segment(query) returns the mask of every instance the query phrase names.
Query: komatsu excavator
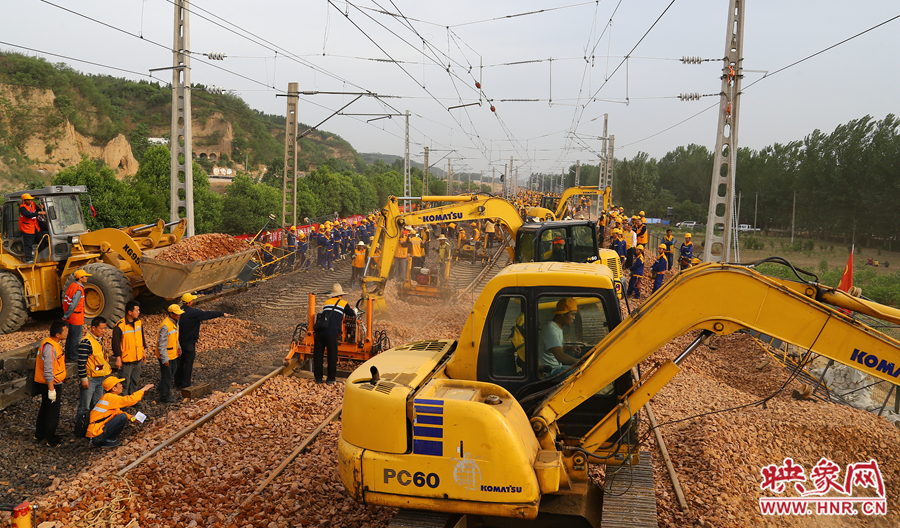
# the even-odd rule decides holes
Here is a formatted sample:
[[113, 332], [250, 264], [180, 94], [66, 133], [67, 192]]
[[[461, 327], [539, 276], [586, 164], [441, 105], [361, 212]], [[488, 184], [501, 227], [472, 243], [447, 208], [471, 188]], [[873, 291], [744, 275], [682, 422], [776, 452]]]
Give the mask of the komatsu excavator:
[[[359, 502], [444, 515], [452, 526], [536, 526], [583, 526], [597, 528], [604, 522], [596, 505], [605, 500], [588, 475], [589, 463], [636, 464], [639, 457], [634, 416], [679, 371], [681, 362], [712, 336], [744, 331], [763, 333], [857, 369], [874, 378], [897, 383], [900, 372], [900, 342], [837, 310], [844, 309], [900, 324], [900, 311], [799, 277], [795, 282], [762, 275], [751, 265], [705, 263], [681, 272], [624, 318], [615, 295], [612, 275], [587, 264], [547, 262], [509, 265], [488, 283], [474, 305], [458, 340], [424, 340], [395, 347], [362, 364], [346, 381], [339, 453], [340, 476], [348, 492]], [[644, 372], [640, 381], [632, 378], [632, 368], [673, 339], [687, 333], [697, 337], [679, 355]], [[579, 345], [588, 351], [568, 367], [553, 367], [538, 346], [552, 331], [574, 358]]]
[[[614, 250], [599, 248], [596, 222], [583, 220], [530, 223], [524, 223], [515, 206], [502, 198], [485, 195], [468, 195], [456, 197], [439, 196], [418, 198], [424, 202], [451, 201], [448, 205], [406, 213], [400, 211], [397, 198], [391, 196], [382, 211], [368, 253], [367, 265], [362, 281], [363, 297], [374, 299], [376, 316], [384, 316], [387, 312], [383, 297], [383, 292], [403, 230], [408, 227], [446, 223], [460, 223], [488, 219], [496, 220], [499, 228], [508, 233], [514, 244], [508, 247], [511, 262], [589, 262], [609, 269], [613, 276], [617, 292], [621, 295], [623, 287], [620, 259]], [[435, 270], [436, 279], [421, 284], [412, 277], [416, 272], [409, 266], [400, 285], [400, 297], [417, 296], [444, 298], [448, 296], [448, 269]], [[374, 265], [377, 250], [381, 251], [374, 277], [368, 275], [369, 266]]]

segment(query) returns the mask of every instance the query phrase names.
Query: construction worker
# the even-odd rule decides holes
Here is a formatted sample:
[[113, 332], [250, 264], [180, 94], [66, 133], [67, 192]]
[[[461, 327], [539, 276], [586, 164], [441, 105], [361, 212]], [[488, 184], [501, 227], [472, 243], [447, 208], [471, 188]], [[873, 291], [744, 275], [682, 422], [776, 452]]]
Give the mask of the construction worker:
[[65, 348], [65, 356], [70, 361], [78, 357], [78, 351], [82, 337], [84, 321], [84, 286], [91, 275], [82, 269], [80, 269], [74, 272], [74, 279], [67, 289], [62, 301], [62, 307], [64, 312], [63, 319], [66, 323], [68, 327], [68, 335]]
[[409, 241], [410, 242], [411, 264], [412, 267], [424, 267], [424, 251], [423, 244], [418, 232], [414, 232]]
[[306, 254], [309, 248], [309, 244], [305, 233], [302, 230], [298, 235], [297, 250], [299, 261], [298, 268], [306, 272], [309, 271], [310, 262]]
[[662, 243], [666, 246], [665, 254], [667, 261], [668, 266], [668, 270], [671, 270], [674, 260], [674, 239], [671, 228], [666, 230], [666, 235]]
[[168, 307], [168, 316], [161, 322], [157, 342], [157, 354], [160, 370], [160, 381], [158, 389], [160, 403], [174, 403], [175, 399], [171, 395], [171, 388], [175, 372], [178, 372], [178, 364], [181, 353], [181, 346], [179, 342], [179, 328], [178, 323], [181, 316], [184, 312], [177, 304], [173, 304]]
[[636, 236], [632, 228], [632, 224], [626, 221], [623, 225], [623, 238], [625, 242], [626, 253], [625, 264], [624, 262], [625, 267], [630, 268], [633, 263], [635, 252], [635, 246], [637, 245]]
[[182, 309], [185, 313], [181, 314], [178, 322], [179, 330], [179, 344], [181, 348], [181, 354], [178, 364], [178, 368], [174, 375], [174, 385], [177, 389], [191, 386], [192, 380], [192, 371], [196, 353], [196, 344], [199, 339], [200, 326], [202, 322], [220, 317], [231, 317], [231, 314], [222, 311], [208, 310], [200, 310], [193, 307], [193, 302], [199, 297], [190, 293], [185, 293], [182, 297]]
[[291, 226], [288, 231], [287, 236], [287, 240], [286, 249], [288, 254], [287, 261], [288, 269], [293, 270], [294, 263], [297, 250], [296, 230], [296, 226]]
[[313, 367], [315, 382], [318, 384], [322, 383], [324, 353], [327, 347], [328, 359], [326, 384], [332, 385], [336, 382], [336, 370], [338, 354], [338, 340], [342, 331], [342, 323], [344, 315], [355, 316], [353, 309], [343, 298], [344, 293], [340, 283], [335, 283], [330, 294], [330, 298], [325, 301], [320, 316], [324, 318], [326, 326], [323, 331], [314, 331]]
[[154, 386], [150, 384], [144, 386], [130, 395], [124, 396], [123, 379], [113, 376], [104, 379], [103, 387], [107, 392], [92, 410], [90, 416], [90, 421], [87, 432], [87, 437], [92, 439], [91, 444], [95, 447], [113, 448], [121, 445], [118, 438], [128, 421], [135, 421], [135, 418], [120, 409], [133, 406], [141, 400], [145, 392]]
[[19, 208], [19, 230], [23, 235], [24, 255], [26, 263], [30, 264], [34, 263], [33, 252], [33, 244], [41, 237], [41, 229], [38, 220], [41, 216], [47, 216], [42, 207], [35, 204], [33, 196], [28, 193], [21, 195], [22, 204]]
[[470, 227], [472, 227], [472, 245], [475, 246], [478, 244], [481, 239], [481, 232], [478, 226], [477, 222], [470, 223]]
[[494, 241], [496, 229], [496, 224], [490, 219], [485, 220], [485, 247], [492, 250]]
[[442, 284], [449, 276], [449, 269], [452, 257], [452, 248], [450, 245], [446, 236], [442, 234], [438, 237], [439, 247], [435, 249], [438, 252], [440, 269], [440, 274], [439, 276]]
[[635, 255], [634, 260], [630, 268], [630, 273], [631, 275], [626, 295], [631, 296], [636, 300], [640, 299], [640, 282], [643, 277], [644, 270], [643, 245], [638, 244], [635, 249]]
[[119, 321], [113, 329], [112, 340], [112, 351], [118, 373], [124, 380], [124, 395], [130, 395], [137, 389], [141, 374], [142, 365], [144, 361], [144, 351], [146, 340], [140, 318], [140, 303], [134, 299], [126, 303], [125, 310], [125, 317]]
[[684, 234], [684, 241], [680, 248], [680, 269], [685, 269], [691, 266], [691, 260], [693, 257], [693, 251], [692, 236], [690, 232]]
[[317, 258], [316, 262], [317, 266], [325, 268], [326, 246], [325, 228], [323, 224], [314, 229], [316, 245], [316, 254]]
[[334, 271], [333, 264], [335, 257], [336, 248], [335, 244], [333, 228], [327, 227], [324, 236], [324, 241], [325, 253], [324, 268], [329, 271]]
[[401, 236], [395, 251], [393, 278], [401, 280], [405, 280], [407, 270], [410, 245], [409, 240], [409, 231], [404, 229]]
[[649, 238], [648, 237], [647, 227], [644, 222], [643, 211], [637, 219], [636, 228], [636, 234], [637, 244], [647, 246]]
[[428, 225], [420, 228], [420, 236], [422, 240], [423, 248], [423, 266], [427, 259], [428, 253], [430, 245], [430, 241], [432, 236], [431, 229]]
[[366, 258], [366, 247], [363, 241], [359, 241], [356, 245], [352, 262], [352, 266], [351, 285], [355, 285], [358, 279], [362, 279]]
[[620, 260], [620, 266], [624, 267], [624, 263], [626, 258], [626, 249], [624, 237], [622, 229], [618, 228], [613, 228], [612, 232], [612, 236], [614, 237], [612, 249], [616, 251], [619, 256]]
[[668, 270], [668, 261], [665, 253], [667, 245], [661, 243], [658, 247], [658, 254], [657, 259], [651, 267], [651, 271], [654, 281], [654, 282], [651, 294], [658, 290], [662, 286], [666, 271]]
[[45, 442], [52, 447], [60, 446], [61, 439], [56, 433], [59, 421], [60, 408], [61, 388], [66, 376], [65, 358], [61, 342], [66, 338], [67, 332], [66, 324], [61, 321], [52, 321], [49, 330], [49, 336], [43, 339], [39, 346], [35, 366], [34, 382], [41, 392], [41, 404], [37, 415], [34, 439], [38, 442]]
[[[103, 338], [107, 331], [107, 324], [104, 317], [99, 316], [92, 319], [90, 330], [80, 342], [77, 363], [77, 369], [81, 387], [79, 401], [75, 417], [76, 436], [84, 436], [87, 426], [87, 420], [89, 412], [97, 403], [103, 395], [102, 383], [111, 372], [111, 367], [102, 345]], [[83, 430], [78, 430], [81, 425], [84, 419]]]

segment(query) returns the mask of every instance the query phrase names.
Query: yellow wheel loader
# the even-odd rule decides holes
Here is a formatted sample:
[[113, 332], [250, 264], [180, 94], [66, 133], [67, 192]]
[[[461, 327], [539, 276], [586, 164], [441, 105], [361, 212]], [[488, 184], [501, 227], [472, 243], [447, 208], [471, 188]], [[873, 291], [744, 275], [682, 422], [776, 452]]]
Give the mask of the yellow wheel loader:
[[[629, 315], [622, 317], [610, 273], [585, 264], [545, 262], [509, 265], [487, 284], [473, 306], [458, 340], [426, 340], [395, 347], [367, 361], [351, 374], [345, 386], [338, 459], [341, 480], [353, 498], [362, 503], [422, 511], [437, 525], [444, 518], [447, 526], [555, 526], [599, 528], [604, 522], [601, 505], [609, 499], [589, 479], [589, 464], [640, 464], [636, 417], [640, 409], [679, 372], [682, 361], [713, 336], [743, 331], [770, 336], [850, 366], [876, 379], [896, 383], [900, 372], [900, 342], [836, 309], [843, 308], [895, 323], [900, 322], [900, 310], [855, 297], [805, 278], [791, 281], [764, 276], [750, 266], [704, 263], [675, 276]], [[633, 368], [674, 338], [690, 332], [696, 337], [683, 352], [643, 372], [639, 381], [632, 377]]]
[[[49, 186], [42, 189], [6, 194], [3, 206], [0, 254], [0, 334], [14, 332], [22, 326], [30, 312], [44, 312], [61, 307], [61, 298], [79, 268], [91, 274], [85, 287], [85, 317], [89, 319], [101, 315], [113, 323], [124, 317], [124, 305], [133, 298], [156, 299], [172, 299], [185, 293], [204, 289], [234, 278], [243, 268], [254, 250], [212, 260], [183, 265], [152, 258], [156, 253], [182, 239], [186, 226], [186, 220], [165, 224], [161, 219], [155, 223], [116, 229], [108, 228], [91, 232], [85, 226], [80, 197], [88, 192], [85, 186]], [[35, 255], [32, 263], [27, 263], [24, 237], [19, 228], [19, 207], [26, 192], [33, 196], [46, 221], [40, 224], [41, 231], [35, 237]]]

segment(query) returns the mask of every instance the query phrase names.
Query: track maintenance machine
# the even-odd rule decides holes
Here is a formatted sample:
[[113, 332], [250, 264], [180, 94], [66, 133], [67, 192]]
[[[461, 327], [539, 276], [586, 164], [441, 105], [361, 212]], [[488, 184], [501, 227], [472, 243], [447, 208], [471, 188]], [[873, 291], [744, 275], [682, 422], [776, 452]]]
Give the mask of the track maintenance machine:
[[[361, 365], [346, 381], [339, 453], [339, 473], [349, 494], [362, 503], [433, 512], [457, 527], [462, 516], [466, 526], [602, 526], [599, 506], [605, 500], [588, 476], [589, 463], [634, 464], [640, 460], [634, 419], [642, 406], [679, 372], [681, 362], [712, 336], [748, 331], [766, 334], [855, 368], [872, 377], [896, 384], [900, 370], [900, 342], [837, 310], [842, 308], [900, 324], [900, 310], [858, 298], [810, 280], [789, 281], [761, 275], [750, 265], [705, 263], [681, 272], [630, 314], [623, 317], [614, 293], [611, 272], [598, 272], [595, 266], [571, 263], [511, 264], [488, 283], [474, 305], [458, 340], [426, 340], [395, 347]], [[686, 332], [697, 337], [679, 355], [644, 372], [640, 381], [632, 378], [632, 369], [662, 346]], [[553, 325], [563, 330], [556, 338], [575, 359], [570, 366], [547, 371], [547, 362], [537, 345]], [[589, 350], [578, 358], [576, 343]]]
[[611, 188], [607, 186], [602, 192], [598, 186], [578, 186], [567, 188], [560, 197], [547, 195], [541, 197], [541, 205], [530, 207], [526, 209], [528, 216], [543, 219], [549, 221], [563, 219], [565, 215], [570, 199], [576, 196], [602, 196], [602, 209], [598, 214], [598, 216], [608, 211], [611, 205]]
[[[162, 220], [149, 224], [116, 229], [112, 228], [88, 231], [83, 217], [81, 195], [88, 193], [85, 186], [50, 186], [40, 189], [6, 194], [2, 212], [2, 244], [0, 248], [0, 334], [14, 332], [20, 328], [30, 312], [42, 312], [61, 307], [61, 295], [72, 281], [76, 270], [83, 269], [91, 274], [85, 287], [85, 317], [89, 319], [101, 315], [112, 322], [123, 318], [126, 303], [135, 297], [172, 299], [186, 293], [211, 287], [236, 277], [250, 258], [254, 250], [206, 261], [199, 261], [184, 265], [153, 258], [161, 249], [181, 241], [186, 228], [186, 220], [166, 224]], [[32, 264], [25, 260], [24, 238], [19, 228], [19, 209], [24, 193], [32, 195], [36, 203], [46, 214], [46, 226], [36, 243], [37, 253]]]
[[[437, 196], [419, 198], [425, 202], [452, 201], [457, 203], [403, 214], [399, 209], [396, 197], [391, 196], [382, 210], [368, 254], [367, 267], [372, 264], [376, 248], [380, 248], [382, 252], [375, 276], [364, 276], [362, 283], [364, 298], [374, 298], [376, 317], [387, 313], [383, 293], [402, 231], [407, 226], [431, 225], [449, 222], [460, 223], [486, 219], [496, 220], [499, 228], [507, 232], [515, 244], [508, 247], [511, 261], [516, 263], [554, 261], [559, 262], [588, 262], [610, 268], [618, 293], [623, 292], [620, 260], [614, 250], [599, 248], [596, 222], [583, 220], [525, 223], [514, 205], [501, 198], [485, 195], [468, 195], [457, 197]], [[427, 284], [423, 285], [411, 279], [412, 269], [408, 270], [400, 289], [400, 296], [447, 297], [449, 269], [436, 270], [444, 280], [438, 278], [437, 285]]]

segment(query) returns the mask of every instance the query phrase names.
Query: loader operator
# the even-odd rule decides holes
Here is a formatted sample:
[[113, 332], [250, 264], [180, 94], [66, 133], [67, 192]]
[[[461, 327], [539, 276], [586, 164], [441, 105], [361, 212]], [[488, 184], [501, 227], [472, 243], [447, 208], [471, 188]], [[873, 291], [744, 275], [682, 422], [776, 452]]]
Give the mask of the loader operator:
[[38, 220], [42, 216], [46, 216], [45, 212], [35, 204], [33, 196], [28, 193], [21, 195], [22, 204], [19, 208], [19, 230], [23, 235], [24, 255], [26, 263], [30, 264], [34, 263], [33, 248], [35, 241], [40, 239], [42, 232]]
[[340, 283], [335, 283], [330, 294], [330, 298], [325, 301], [320, 316], [324, 317], [326, 325], [324, 331], [314, 331], [313, 367], [315, 382], [321, 385], [323, 373], [323, 358], [326, 347], [328, 354], [327, 376], [326, 381], [328, 385], [333, 385], [336, 381], [336, 369], [338, 357], [338, 342], [342, 329], [343, 316], [354, 316], [355, 312], [343, 298], [344, 293]]
[[539, 369], [544, 377], [551, 377], [564, 370], [567, 366], [575, 364], [579, 359], [566, 353], [567, 350], [577, 354], [581, 351], [577, 345], [565, 345], [563, 327], [574, 324], [577, 311], [577, 304], [574, 298], [564, 298], [559, 300], [553, 314], [553, 318], [544, 325], [541, 334], [539, 344]]

